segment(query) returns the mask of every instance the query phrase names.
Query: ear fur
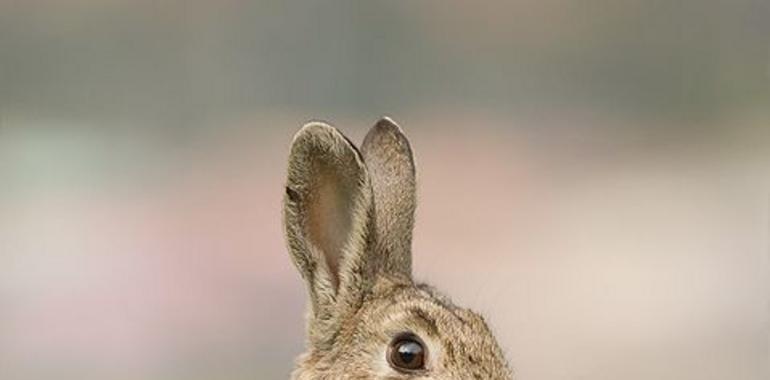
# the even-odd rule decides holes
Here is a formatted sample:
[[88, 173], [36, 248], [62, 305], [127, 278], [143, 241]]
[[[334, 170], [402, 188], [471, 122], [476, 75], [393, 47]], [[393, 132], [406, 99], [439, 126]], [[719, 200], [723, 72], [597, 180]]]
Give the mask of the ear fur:
[[412, 262], [411, 257], [411, 244], [416, 204], [416, 179], [415, 166], [412, 151], [408, 140], [399, 126], [391, 118], [384, 117], [373, 126], [364, 139], [361, 151], [369, 171], [373, 190], [375, 207], [376, 253], [385, 259], [383, 271], [392, 276], [411, 279]]
[[309, 324], [310, 342], [319, 349], [330, 347], [342, 316], [358, 307], [365, 291], [374, 280], [376, 258], [371, 257], [370, 242], [372, 238], [373, 206], [371, 186], [366, 167], [360, 154], [353, 144], [336, 129], [322, 122], [312, 122], [305, 125], [295, 136], [292, 144], [288, 167], [288, 176], [283, 210], [285, 231], [291, 257], [306, 283], [311, 305]]

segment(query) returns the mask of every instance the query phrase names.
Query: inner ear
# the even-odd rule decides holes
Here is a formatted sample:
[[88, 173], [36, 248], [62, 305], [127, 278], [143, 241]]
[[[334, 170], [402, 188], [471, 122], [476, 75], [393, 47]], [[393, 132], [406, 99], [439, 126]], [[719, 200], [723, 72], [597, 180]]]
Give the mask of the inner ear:
[[352, 227], [353, 204], [352, 200], [354, 196], [355, 185], [341, 173], [325, 165], [317, 165], [314, 189], [311, 193], [314, 199], [310, 199], [308, 213], [308, 233], [311, 240], [324, 257], [325, 262], [331, 275], [335, 288], [339, 283], [339, 267], [342, 254], [346, 244], [351, 237]]

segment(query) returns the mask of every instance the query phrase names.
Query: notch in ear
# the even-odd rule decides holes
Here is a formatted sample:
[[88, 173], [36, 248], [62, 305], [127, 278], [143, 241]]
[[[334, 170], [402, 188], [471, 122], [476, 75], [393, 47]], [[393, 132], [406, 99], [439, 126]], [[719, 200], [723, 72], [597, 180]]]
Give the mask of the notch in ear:
[[368, 257], [373, 209], [372, 192], [367, 170], [360, 153], [352, 143], [335, 128], [321, 122], [312, 122], [307, 124], [296, 134], [292, 143], [288, 166], [288, 175], [284, 200], [284, 226], [291, 257], [306, 283], [311, 303], [310, 333], [312, 342], [316, 344], [328, 344], [340, 315], [359, 303], [365, 288], [373, 277], [374, 260]]
[[414, 160], [410, 144], [402, 129], [390, 118], [384, 117], [373, 126], [364, 139], [361, 151], [371, 177], [375, 208], [376, 252], [384, 257], [384, 271], [388, 274], [404, 278], [411, 279], [412, 260], [411, 255], [411, 244], [416, 204], [416, 174]]

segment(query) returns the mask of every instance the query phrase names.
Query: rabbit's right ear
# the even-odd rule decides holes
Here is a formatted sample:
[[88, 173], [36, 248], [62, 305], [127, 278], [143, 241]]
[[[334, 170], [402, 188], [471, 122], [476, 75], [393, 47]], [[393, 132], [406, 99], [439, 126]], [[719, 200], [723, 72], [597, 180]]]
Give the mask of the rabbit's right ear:
[[341, 317], [359, 305], [366, 291], [373, 281], [376, 262], [368, 248], [372, 237], [373, 207], [372, 192], [368, 173], [362, 158], [356, 147], [335, 128], [320, 122], [311, 122], [303, 127], [295, 136], [292, 143], [288, 166], [288, 175], [284, 200], [284, 227], [292, 260], [306, 282], [311, 304], [309, 328], [311, 342], [318, 347], [328, 346], [338, 330]]
[[416, 204], [416, 175], [413, 154], [408, 140], [400, 127], [390, 118], [384, 117], [373, 126], [364, 139], [361, 150], [371, 178], [374, 197], [375, 211], [376, 251], [384, 260], [382, 272], [389, 275], [411, 280], [412, 257], [411, 252], [412, 234]]

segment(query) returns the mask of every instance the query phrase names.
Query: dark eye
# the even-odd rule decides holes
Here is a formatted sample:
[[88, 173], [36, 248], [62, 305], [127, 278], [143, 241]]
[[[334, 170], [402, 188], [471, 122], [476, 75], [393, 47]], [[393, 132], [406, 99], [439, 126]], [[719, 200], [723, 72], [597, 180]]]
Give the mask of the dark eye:
[[424, 345], [418, 337], [412, 334], [403, 334], [394, 339], [391, 343], [388, 352], [388, 360], [391, 366], [398, 370], [408, 372], [421, 370], [425, 368], [426, 350]]

